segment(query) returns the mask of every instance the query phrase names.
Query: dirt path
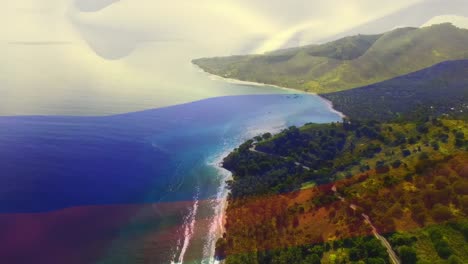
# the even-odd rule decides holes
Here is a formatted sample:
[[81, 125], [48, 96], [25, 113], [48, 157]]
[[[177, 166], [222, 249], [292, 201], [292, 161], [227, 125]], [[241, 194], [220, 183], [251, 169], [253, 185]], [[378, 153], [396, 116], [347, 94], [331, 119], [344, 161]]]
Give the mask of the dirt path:
[[[369, 216], [363, 213], [362, 212], [362, 216], [364, 220], [364, 222], [370, 226], [372, 230], [373, 235], [377, 238], [386, 249], [390, 259], [393, 264], [401, 264], [401, 262], [390, 244], [387, 240], [386, 238], [379, 234], [375, 226], [373, 225]], [[332, 190], [339, 199], [343, 202], [346, 202], [345, 198], [340, 195], [337, 191], [336, 185], [332, 186]], [[355, 211], [356, 211], [357, 207], [358, 206], [354, 204], [350, 204], [350, 208]]]
[[[368, 215], [362, 213], [362, 216], [364, 220], [364, 222], [370, 226], [372, 230], [373, 235], [377, 238], [386, 249], [390, 259], [393, 264], [401, 264], [401, 262], [390, 244], [387, 240], [386, 238], [379, 234], [376, 228], [372, 223]], [[288, 159], [285, 157], [268, 153], [260, 151], [256, 149], [256, 145], [254, 144], [249, 150], [253, 152], [260, 153], [266, 155], [278, 157], [284, 159]], [[332, 186], [332, 190], [335, 194], [342, 202], [346, 202], [345, 198], [340, 195], [337, 191], [336, 185]], [[300, 166], [306, 170], [311, 170], [310, 168], [298, 162], [295, 162], [296, 166]], [[353, 204], [350, 204], [350, 208], [355, 211], [357, 209], [357, 205]]]
[[394, 251], [392, 247], [385, 237], [379, 234], [377, 230], [370, 220], [369, 216], [363, 213], [362, 215], [365, 220], [364, 221], [372, 228], [372, 232], [377, 239], [379, 239], [383, 246], [386, 248], [392, 263], [396, 264], [400, 264], [401, 263], [398, 257]]

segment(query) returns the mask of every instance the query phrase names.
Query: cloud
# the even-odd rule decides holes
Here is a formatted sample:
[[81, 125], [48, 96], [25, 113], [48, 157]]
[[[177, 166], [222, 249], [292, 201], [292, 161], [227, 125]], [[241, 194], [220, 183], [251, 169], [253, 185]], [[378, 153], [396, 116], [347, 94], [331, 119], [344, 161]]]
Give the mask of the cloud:
[[274, 35], [255, 50], [256, 53], [262, 53], [277, 49], [284, 48], [293, 37], [300, 38], [295, 40], [302, 45], [318, 42], [321, 39], [329, 37], [363, 24], [399, 11], [409, 6], [422, 2], [424, 0], [396, 0], [391, 2], [369, 1], [350, 1], [330, 0], [328, 8], [324, 8], [323, 12], [311, 18], [304, 19], [304, 21], [290, 26]]
[[376, 34], [388, 31], [400, 26], [413, 27], [419, 27], [435, 16], [438, 16], [442, 14], [455, 14], [459, 16], [468, 16], [468, 1], [464, 0], [453, 0], [449, 1], [445, 0], [426, 0], [413, 5], [412, 5], [382, 17], [375, 19], [363, 24], [355, 26], [348, 30], [343, 31], [337, 34], [321, 39], [320, 42], [324, 42], [347, 36], [361, 33], [370, 34]]
[[[29, 0], [15, 0], [4, 3], [0, 12], [4, 26], [0, 35], [0, 57], [3, 64], [0, 74], [0, 114], [11, 113], [51, 113], [65, 104], [76, 106], [71, 111], [108, 114], [176, 104], [214, 96], [244, 93], [241, 88], [222, 89], [191, 65], [190, 61], [196, 57], [218, 56], [266, 51], [294, 44], [307, 44], [337, 37], [341, 34], [367, 33], [373, 31], [381, 32], [400, 24], [423, 23], [433, 16], [447, 14], [448, 7], [462, 10], [467, 1], [413, 0], [397, 0], [389, 2], [370, 0], [291, 0], [287, 2], [278, 0], [212, 0], [194, 1], [152, 0], [49, 0], [45, 1]], [[418, 11], [431, 13], [430, 17], [421, 16]], [[418, 9], [407, 9], [417, 2]], [[418, 17], [417, 22], [407, 19], [412, 17]]]
[[[78, 31], [82, 33], [83, 38], [93, 47], [102, 46], [98, 43], [112, 42], [121, 47], [121, 43], [125, 42], [126, 49], [120, 49], [120, 56], [114, 53], [112, 57], [123, 57], [128, 56], [128, 52], [133, 51], [141, 42], [158, 41], [168, 39], [183, 39], [192, 42], [196, 45], [211, 45], [215, 48], [228, 50], [232, 47], [239, 47], [245, 45], [245, 39], [264, 39], [280, 30], [281, 26], [276, 24], [275, 20], [253, 9], [249, 5], [232, 0], [217, 1], [213, 0], [208, 0], [200, 2], [190, 1], [164, 1], [144, 0], [136, 1], [123, 0], [98, 12], [85, 13], [74, 10], [69, 12], [68, 17]], [[97, 54], [103, 54], [102, 50]], [[108, 49], [113, 49], [111, 45]]]

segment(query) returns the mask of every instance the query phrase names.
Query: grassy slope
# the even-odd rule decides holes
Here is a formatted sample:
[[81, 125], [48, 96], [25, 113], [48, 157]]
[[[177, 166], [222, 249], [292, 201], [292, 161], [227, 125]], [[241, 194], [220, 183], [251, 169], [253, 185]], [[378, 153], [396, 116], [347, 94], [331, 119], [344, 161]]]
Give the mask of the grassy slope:
[[380, 35], [368, 36], [362, 35], [346, 38], [323, 45], [317, 45], [274, 52], [263, 55], [253, 55], [198, 59], [192, 61], [206, 71], [220, 76], [250, 81], [279, 85], [313, 92], [324, 93], [345, 90], [375, 83], [423, 69], [443, 61], [468, 58], [468, 30], [456, 28], [450, 24], [443, 24], [419, 29], [413, 28], [402, 28]]

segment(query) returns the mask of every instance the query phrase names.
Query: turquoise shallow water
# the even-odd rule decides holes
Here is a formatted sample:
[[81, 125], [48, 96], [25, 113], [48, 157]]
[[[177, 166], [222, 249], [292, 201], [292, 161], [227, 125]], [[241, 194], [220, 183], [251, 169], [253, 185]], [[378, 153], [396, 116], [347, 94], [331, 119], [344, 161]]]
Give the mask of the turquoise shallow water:
[[[181, 105], [133, 113], [101, 117], [45, 116], [0, 117], [0, 166], [2, 173], [0, 180], [0, 229], [0, 244], [5, 246], [2, 256], [7, 256], [10, 263], [21, 263], [28, 256], [35, 256], [30, 261], [43, 258], [44, 262], [60, 250], [60, 260], [71, 263], [164, 263], [180, 261], [198, 263], [210, 253], [209, 234], [220, 185], [223, 180], [222, 174], [214, 166], [219, 157], [245, 140], [262, 132], [276, 130], [292, 125], [301, 125], [308, 122], [332, 122], [340, 119], [321, 98], [311, 95], [280, 94], [276, 95], [253, 95], [218, 97]], [[11, 238], [26, 227], [34, 229], [16, 243], [11, 244]]]

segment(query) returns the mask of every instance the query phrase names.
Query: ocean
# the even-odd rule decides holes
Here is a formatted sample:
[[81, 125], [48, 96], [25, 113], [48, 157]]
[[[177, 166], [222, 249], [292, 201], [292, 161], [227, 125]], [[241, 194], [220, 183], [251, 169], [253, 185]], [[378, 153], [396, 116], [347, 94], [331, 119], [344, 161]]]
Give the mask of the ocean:
[[278, 90], [278, 94], [224, 96], [173, 106], [130, 113], [102, 116], [5, 116], [0, 118], [0, 263], [213, 263], [214, 244], [221, 231], [220, 217], [226, 193], [224, 182], [230, 175], [219, 166], [223, 157], [245, 140], [265, 132], [274, 132], [293, 125], [299, 126], [309, 122], [321, 123], [339, 121], [341, 116], [332, 110], [327, 102], [315, 95], [287, 92]]

